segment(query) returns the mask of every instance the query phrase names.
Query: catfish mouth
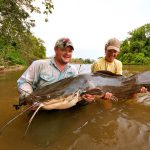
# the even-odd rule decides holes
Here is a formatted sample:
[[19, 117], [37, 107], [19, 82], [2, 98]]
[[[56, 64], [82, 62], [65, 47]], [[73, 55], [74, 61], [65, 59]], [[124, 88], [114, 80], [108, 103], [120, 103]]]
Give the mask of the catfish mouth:
[[45, 110], [60, 109], [65, 109], [75, 106], [76, 104], [79, 100], [79, 95], [80, 91], [79, 90], [77, 91], [76, 92], [72, 94], [67, 96], [68, 97], [61, 97], [58, 99], [51, 99], [41, 103], [44, 105], [40, 108], [46, 109]]

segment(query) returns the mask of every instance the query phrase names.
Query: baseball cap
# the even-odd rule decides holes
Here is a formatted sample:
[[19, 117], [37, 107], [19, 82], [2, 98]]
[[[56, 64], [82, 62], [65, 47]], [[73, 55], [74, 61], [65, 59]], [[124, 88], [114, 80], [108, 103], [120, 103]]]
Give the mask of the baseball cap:
[[118, 51], [119, 53], [120, 49], [120, 41], [119, 40], [115, 38], [110, 38], [112, 39], [109, 39], [105, 46], [105, 49], [108, 50], [112, 49]]
[[63, 49], [69, 46], [71, 46], [74, 51], [74, 49], [73, 45], [70, 39], [65, 37], [62, 38], [58, 39], [55, 44], [55, 47], [59, 47], [59, 48]]

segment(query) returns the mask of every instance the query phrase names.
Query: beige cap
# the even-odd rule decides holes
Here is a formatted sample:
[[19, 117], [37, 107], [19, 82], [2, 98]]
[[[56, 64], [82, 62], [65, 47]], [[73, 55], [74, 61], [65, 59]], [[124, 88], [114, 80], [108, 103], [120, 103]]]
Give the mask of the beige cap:
[[115, 50], [119, 52], [120, 50], [120, 41], [119, 40], [115, 38], [110, 38], [112, 39], [109, 39], [105, 46], [105, 50], [110, 50], [111, 49]]

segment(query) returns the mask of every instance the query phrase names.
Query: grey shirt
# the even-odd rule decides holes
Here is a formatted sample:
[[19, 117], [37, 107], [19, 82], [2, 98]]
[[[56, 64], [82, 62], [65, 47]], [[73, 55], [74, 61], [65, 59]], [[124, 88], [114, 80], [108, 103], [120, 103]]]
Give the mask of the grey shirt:
[[27, 95], [33, 92], [34, 89], [43, 87], [44, 86], [48, 85], [63, 79], [66, 78], [70, 77], [75, 76], [78, 74], [77, 70], [73, 65], [69, 64], [66, 65], [64, 70], [62, 71], [59, 70], [54, 60], [54, 58], [51, 59], [39, 60], [33, 62], [28, 68], [17, 81], [18, 87], [19, 92], [22, 94]]

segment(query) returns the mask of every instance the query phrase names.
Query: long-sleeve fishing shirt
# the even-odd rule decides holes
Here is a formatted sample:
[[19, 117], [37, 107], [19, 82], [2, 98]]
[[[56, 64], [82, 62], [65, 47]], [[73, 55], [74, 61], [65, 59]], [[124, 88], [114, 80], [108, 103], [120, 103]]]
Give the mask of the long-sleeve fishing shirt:
[[73, 65], [69, 64], [68, 63], [63, 71], [61, 71], [59, 70], [54, 60], [54, 58], [51, 59], [39, 60], [33, 62], [28, 68], [17, 81], [18, 89], [21, 94], [26, 96], [33, 92], [34, 89], [43, 87], [44, 86], [48, 85], [68, 77], [76, 76], [78, 73], [76, 69]]

